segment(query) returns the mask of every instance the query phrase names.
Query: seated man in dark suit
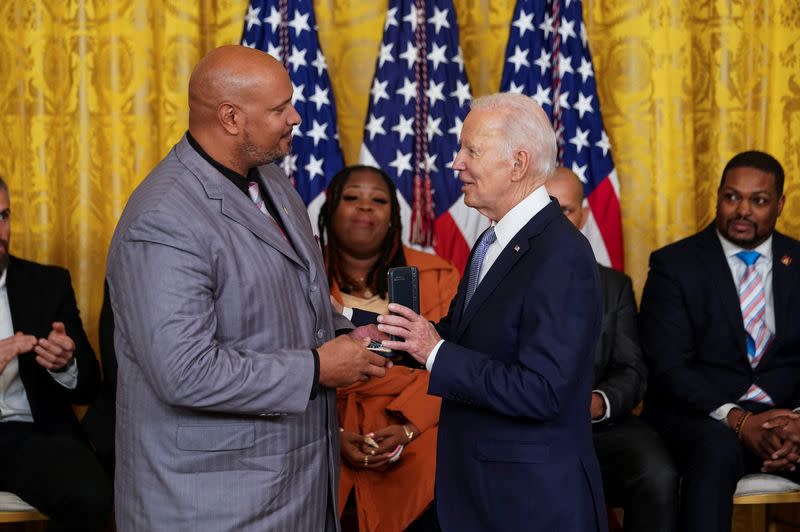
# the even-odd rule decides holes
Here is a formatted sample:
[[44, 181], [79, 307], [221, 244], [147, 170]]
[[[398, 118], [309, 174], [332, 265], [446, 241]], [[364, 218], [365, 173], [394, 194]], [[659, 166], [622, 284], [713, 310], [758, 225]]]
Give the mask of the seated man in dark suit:
[[[641, 401], [645, 391], [646, 371], [639, 342], [636, 319], [636, 305], [630, 278], [625, 274], [598, 264], [603, 298], [603, 316], [601, 334], [595, 354], [591, 411], [594, 447], [599, 461], [606, 498], [609, 504], [624, 507], [624, 529], [629, 532], [640, 531], [675, 531], [677, 504], [677, 476], [669, 454], [659, 436], [630, 411]], [[585, 211], [583, 205], [584, 190], [579, 178], [567, 168], [559, 167], [546, 186], [549, 193], [557, 199], [565, 216], [578, 228], [582, 228], [585, 221]]]
[[99, 367], [82, 326], [68, 271], [23, 260], [9, 255], [10, 216], [9, 195], [6, 183], [0, 178], [0, 339], [0, 386], [0, 490], [12, 492], [50, 517], [50, 530], [102, 531], [110, 515], [112, 504], [110, 484], [94, 455], [72, 410], [71, 403], [84, 404], [92, 400], [99, 384]]
[[643, 415], [667, 441], [681, 476], [679, 527], [680, 531], [730, 531], [733, 496], [738, 480], [746, 473], [761, 471], [774, 472], [797, 481], [798, 445], [780, 431], [782, 427], [795, 421], [792, 410], [800, 406], [800, 331], [796, 317], [800, 308], [800, 243], [773, 230], [785, 202], [783, 193], [784, 173], [780, 163], [767, 153], [749, 151], [735, 155], [725, 167], [717, 193], [716, 220], [699, 233], [652, 253], [649, 274], [643, 294], [640, 321], [643, 347], [651, 375]]

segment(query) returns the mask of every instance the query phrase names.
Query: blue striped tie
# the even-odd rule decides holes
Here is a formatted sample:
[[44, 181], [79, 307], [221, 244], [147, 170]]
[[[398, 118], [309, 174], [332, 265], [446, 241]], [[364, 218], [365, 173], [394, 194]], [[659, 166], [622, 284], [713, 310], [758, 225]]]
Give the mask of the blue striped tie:
[[465, 300], [464, 309], [465, 311], [470, 301], [476, 290], [480, 277], [482, 267], [488, 248], [496, 239], [494, 226], [490, 226], [482, 235], [480, 238], [470, 263], [466, 297]]
[[[766, 325], [766, 305], [763, 281], [760, 273], [756, 270], [755, 264], [762, 254], [755, 251], [741, 251], [735, 255], [746, 265], [746, 269], [740, 281], [739, 290], [738, 288], [741, 309], [746, 336], [747, 353], [751, 367], [755, 369], [758, 365], [772, 338], [771, 334]], [[768, 404], [773, 404], [771, 397], [761, 388], [757, 384], [753, 384], [739, 400], [758, 402]]]

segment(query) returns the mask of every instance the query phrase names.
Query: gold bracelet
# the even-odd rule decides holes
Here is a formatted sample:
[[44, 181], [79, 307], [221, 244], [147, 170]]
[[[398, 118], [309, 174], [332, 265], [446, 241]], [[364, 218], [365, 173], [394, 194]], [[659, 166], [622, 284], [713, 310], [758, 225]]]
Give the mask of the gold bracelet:
[[407, 425], [403, 425], [402, 427], [407, 439], [407, 443], [411, 441], [414, 435], [414, 432]]
[[746, 411], [742, 415], [737, 422], [735, 427], [735, 431], [737, 439], [742, 440], [742, 432], [745, 423], [748, 417], [752, 416], [752, 412]]

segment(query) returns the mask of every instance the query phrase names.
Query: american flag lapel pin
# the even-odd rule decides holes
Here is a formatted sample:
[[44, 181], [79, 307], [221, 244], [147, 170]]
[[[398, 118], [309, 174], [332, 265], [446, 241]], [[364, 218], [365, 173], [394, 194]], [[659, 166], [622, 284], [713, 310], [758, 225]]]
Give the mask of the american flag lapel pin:
[[780, 260], [783, 265], [785, 266], [789, 266], [792, 262], [792, 258], [788, 255], [784, 255]]
[[514, 248], [515, 252], [519, 252], [520, 248], [520, 246], [519, 245], [515, 245]]

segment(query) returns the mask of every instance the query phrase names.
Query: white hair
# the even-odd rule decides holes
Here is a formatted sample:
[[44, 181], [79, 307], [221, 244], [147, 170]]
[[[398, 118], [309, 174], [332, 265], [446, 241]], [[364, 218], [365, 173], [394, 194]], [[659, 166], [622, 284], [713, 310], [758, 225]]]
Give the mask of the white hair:
[[495, 110], [502, 121], [502, 133], [506, 151], [510, 155], [517, 149], [525, 149], [531, 153], [533, 167], [538, 177], [548, 179], [554, 174], [557, 164], [557, 147], [555, 134], [548, 118], [541, 106], [528, 96], [514, 93], [497, 93], [474, 99], [471, 104], [471, 110]]

